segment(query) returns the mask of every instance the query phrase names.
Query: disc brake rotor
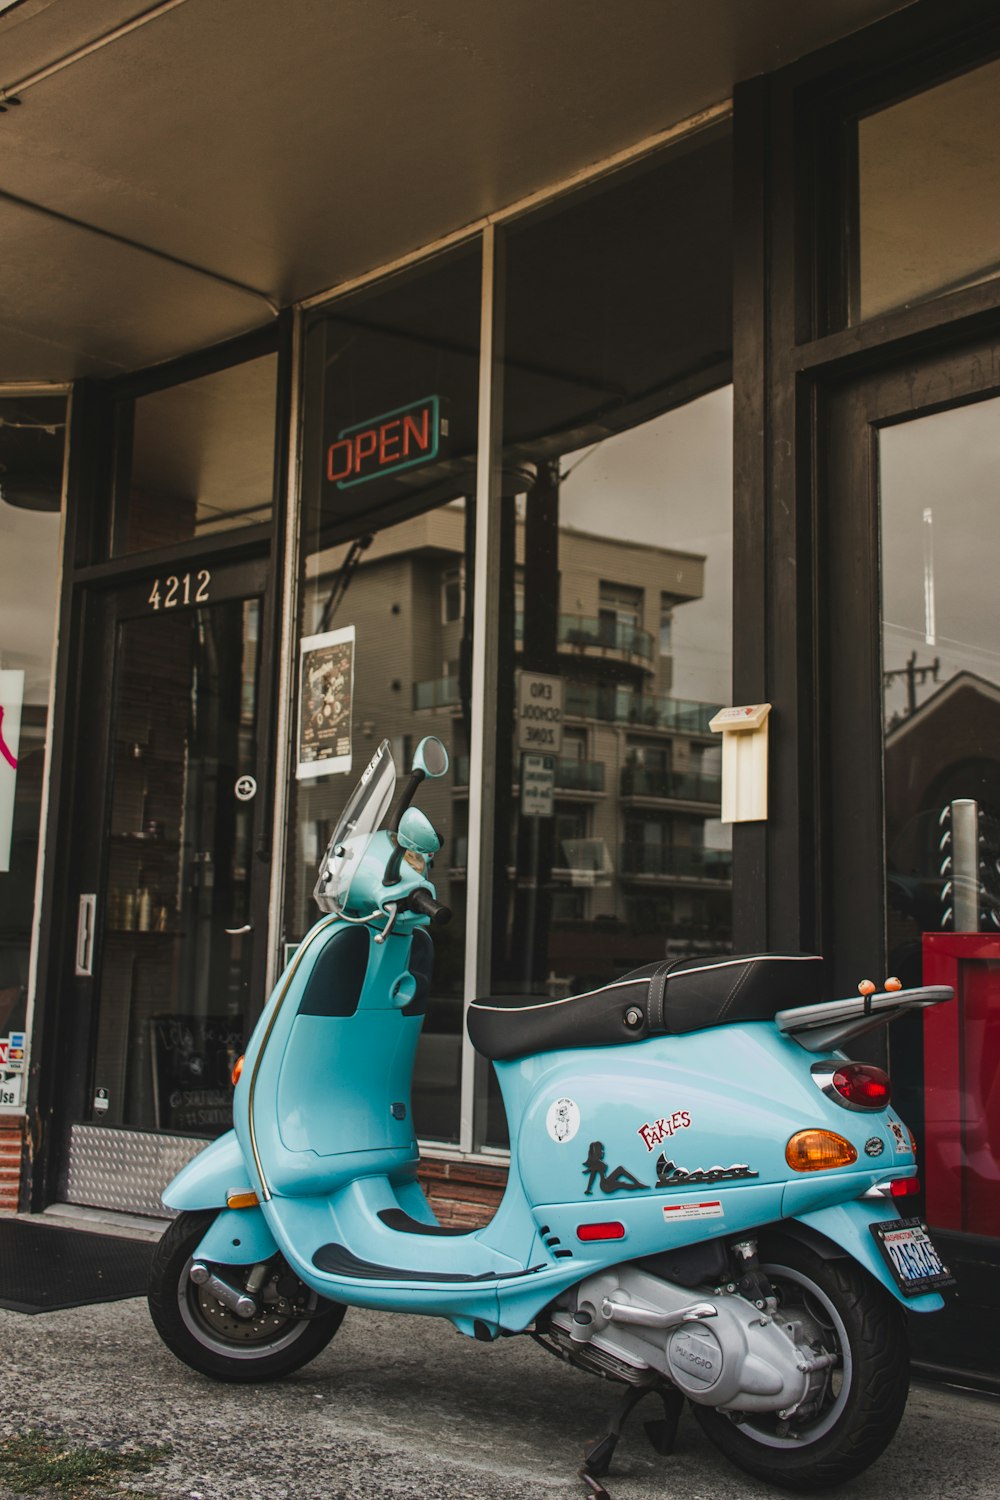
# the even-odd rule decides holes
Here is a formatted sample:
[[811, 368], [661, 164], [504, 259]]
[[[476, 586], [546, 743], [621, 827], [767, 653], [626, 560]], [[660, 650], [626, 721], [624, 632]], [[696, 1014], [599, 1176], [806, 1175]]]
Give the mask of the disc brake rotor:
[[300, 1314], [306, 1310], [308, 1294], [303, 1284], [295, 1280], [296, 1306], [291, 1302], [287, 1294], [293, 1290], [286, 1284], [294, 1279], [287, 1273], [280, 1279], [276, 1272], [260, 1293], [260, 1311], [250, 1318], [241, 1318], [203, 1287], [189, 1282], [188, 1295], [192, 1311], [213, 1334], [227, 1341], [245, 1344], [267, 1342], [279, 1337], [291, 1324], [300, 1320]]

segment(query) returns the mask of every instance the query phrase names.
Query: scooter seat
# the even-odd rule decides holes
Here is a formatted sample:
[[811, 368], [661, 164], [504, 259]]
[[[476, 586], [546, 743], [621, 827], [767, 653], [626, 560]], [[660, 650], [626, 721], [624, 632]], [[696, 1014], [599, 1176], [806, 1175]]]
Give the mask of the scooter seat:
[[825, 964], [819, 956], [763, 954], [702, 959], [664, 960], [632, 971], [618, 980], [588, 992], [557, 999], [534, 997], [488, 997], [471, 1002], [467, 1023], [470, 1038], [478, 1053], [492, 1060], [508, 1060], [545, 1051], [574, 1047], [615, 1046], [664, 1034], [676, 1035], [738, 1022], [772, 1020], [777, 1011], [815, 1003], [824, 997]]

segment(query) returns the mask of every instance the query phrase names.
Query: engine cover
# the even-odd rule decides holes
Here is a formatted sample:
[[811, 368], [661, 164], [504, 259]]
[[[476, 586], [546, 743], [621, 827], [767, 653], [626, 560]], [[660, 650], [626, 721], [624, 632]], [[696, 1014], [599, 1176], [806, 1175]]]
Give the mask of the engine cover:
[[627, 1264], [587, 1279], [576, 1288], [576, 1309], [559, 1309], [551, 1315], [552, 1328], [564, 1350], [580, 1364], [612, 1370], [616, 1364], [637, 1378], [646, 1369], [667, 1377], [694, 1402], [719, 1408], [748, 1411], [783, 1411], [795, 1408], [808, 1395], [815, 1351], [795, 1341], [794, 1332], [737, 1294], [723, 1293], [700, 1297], [690, 1289], [669, 1283]]

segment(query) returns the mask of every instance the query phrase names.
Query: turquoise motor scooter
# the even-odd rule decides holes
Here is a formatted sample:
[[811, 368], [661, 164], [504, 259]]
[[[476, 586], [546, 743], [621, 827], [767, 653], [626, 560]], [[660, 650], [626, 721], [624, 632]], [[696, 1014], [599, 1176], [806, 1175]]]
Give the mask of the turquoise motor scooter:
[[335, 1334], [348, 1305], [441, 1316], [477, 1341], [524, 1333], [577, 1367], [623, 1383], [628, 1390], [613, 1429], [587, 1458], [591, 1474], [605, 1473], [625, 1414], [647, 1392], [663, 1400], [662, 1420], [650, 1427], [665, 1452], [685, 1401], [711, 1440], [742, 1468], [773, 1483], [805, 1491], [847, 1480], [889, 1443], [907, 1400], [908, 1362], [903, 1310], [936, 1311], [949, 1276], [920, 1220], [906, 1211], [918, 1190], [913, 1136], [891, 1108], [887, 1075], [844, 1054], [850, 1040], [905, 1013], [952, 998], [948, 988], [893, 989], [825, 1002], [820, 958], [774, 954], [656, 962], [590, 992], [562, 999], [483, 998], [468, 1009], [471, 1041], [494, 1064], [508, 1115], [511, 1157], [507, 1189], [491, 1223], [468, 1233], [439, 1225], [420, 1186], [410, 1099], [413, 1060], [431, 987], [432, 929], [449, 918], [428, 876], [441, 840], [412, 800], [424, 777], [446, 774], [445, 747], [425, 739], [400, 790], [387, 740], [366, 768], [327, 849], [315, 894], [323, 914], [286, 967], [251, 1036], [234, 1091], [234, 1127], [183, 1168], [162, 1196], [176, 1217], [157, 1248], [148, 1297], [154, 1323], [168, 1346], [194, 1369], [222, 1380], [253, 1381], [285, 1375], [315, 1356]]

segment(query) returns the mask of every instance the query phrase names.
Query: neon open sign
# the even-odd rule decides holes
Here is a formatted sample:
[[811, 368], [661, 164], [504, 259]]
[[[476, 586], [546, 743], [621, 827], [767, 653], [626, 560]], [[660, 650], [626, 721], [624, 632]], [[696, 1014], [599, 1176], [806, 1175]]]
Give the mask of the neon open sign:
[[442, 427], [439, 396], [434, 395], [343, 429], [326, 450], [325, 478], [342, 490], [434, 460], [438, 455]]

